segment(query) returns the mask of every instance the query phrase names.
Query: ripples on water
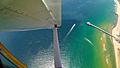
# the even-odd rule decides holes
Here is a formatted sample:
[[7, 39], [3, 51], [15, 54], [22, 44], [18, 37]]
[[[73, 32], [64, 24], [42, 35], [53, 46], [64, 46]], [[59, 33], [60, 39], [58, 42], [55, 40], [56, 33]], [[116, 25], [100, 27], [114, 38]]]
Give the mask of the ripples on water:
[[[102, 51], [100, 38], [102, 34], [92, 28], [88, 28], [86, 24], [85, 25], [86, 21], [88, 21], [92, 22], [98, 26], [105, 26], [113, 22], [114, 18], [114, 10], [113, 6], [114, 6], [113, 0], [62, 0], [62, 25], [59, 30], [59, 37], [61, 52], [63, 68], [105, 68], [107, 67], [106, 60], [102, 59], [104, 58]], [[28, 65], [29, 68], [54, 68], [53, 54], [52, 39], [52, 31], [50, 30], [34, 30], [36, 31], [20, 32], [10, 32], [0, 33], [0, 39], [5, 45], [15, 56]], [[109, 40], [108, 38], [109, 43], [108, 41], [107, 45], [111, 45]], [[110, 50], [110, 55], [114, 55], [112, 54], [112, 50]], [[71, 28], [75, 23], [74, 29], [72, 28]], [[113, 48], [107, 47], [110, 49], [112, 49]], [[114, 62], [114, 58], [112, 61]], [[67, 34], [67, 38], [66, 36]], [[64, 43], [63, 41], [64, 39]]]

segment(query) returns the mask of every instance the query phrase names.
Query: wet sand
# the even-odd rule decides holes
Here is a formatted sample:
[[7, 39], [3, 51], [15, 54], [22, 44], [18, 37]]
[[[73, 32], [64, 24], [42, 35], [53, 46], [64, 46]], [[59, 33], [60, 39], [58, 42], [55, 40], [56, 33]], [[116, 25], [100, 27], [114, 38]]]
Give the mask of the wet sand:
[[117, 22], [115, 27], [114, 28], [113, 27], [112, 34], [115, 38], [113, 38], [113, 42], [115, 54], [116, 62], [116, 68], [120, 68], [120, 41], [119, 43], [120, 37], [120, 0], [114, 0], [116, 4], [115, 6], [116, 8]]

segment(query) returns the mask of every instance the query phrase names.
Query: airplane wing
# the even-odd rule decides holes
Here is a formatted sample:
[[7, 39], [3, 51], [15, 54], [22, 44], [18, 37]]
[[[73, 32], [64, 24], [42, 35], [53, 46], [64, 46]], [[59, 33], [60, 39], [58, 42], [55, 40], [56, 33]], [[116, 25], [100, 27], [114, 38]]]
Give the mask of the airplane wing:
[[61, 5], [60, 0], [44, 0], [46, 1], [42, 0], [0, 0], [0, 31], [21, 31], [28, 30], [43, 29], [50, 29], [54, 27], [54, 24], [58, 24], [56, 25], [60, 26], [61, 14], [60, 15], [61, 11], [60, 7]]

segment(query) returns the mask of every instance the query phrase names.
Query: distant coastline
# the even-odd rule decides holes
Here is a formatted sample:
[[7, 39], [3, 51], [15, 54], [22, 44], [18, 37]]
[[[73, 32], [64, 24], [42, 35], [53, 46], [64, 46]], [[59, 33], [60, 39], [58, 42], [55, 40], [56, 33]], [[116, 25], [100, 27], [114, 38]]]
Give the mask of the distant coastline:
[[[120, 68], [120, 42], [118, 40], [120, 40], [120, 0], [114, 0], [115, 1], [115, 8], [117, 9], [115, 11], [116, 11], [116, 15], [117, 15], [117, 21], [116, 21], [116, 24], [112, 30], [112, 34], [115, 38], [113, 38], [112, 42], [113, 42], [113, 46], [114, 46], [115, 58], [116, 59], [116, 68]], [[116, 38], [116, 39], [115, 39]]]

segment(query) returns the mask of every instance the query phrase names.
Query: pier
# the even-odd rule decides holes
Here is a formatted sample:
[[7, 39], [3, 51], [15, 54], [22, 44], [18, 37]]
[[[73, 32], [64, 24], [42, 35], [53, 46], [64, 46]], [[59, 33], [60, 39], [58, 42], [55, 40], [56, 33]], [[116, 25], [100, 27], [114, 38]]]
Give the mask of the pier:
[[93, 24], [89, 22], [85, 23], [89, 26], [93, 27], [106, 34], [112, 37], [119, 43], [120, 43], [120, 40], [108, 32], [101, 28], [97, 26], [96, 26]]

